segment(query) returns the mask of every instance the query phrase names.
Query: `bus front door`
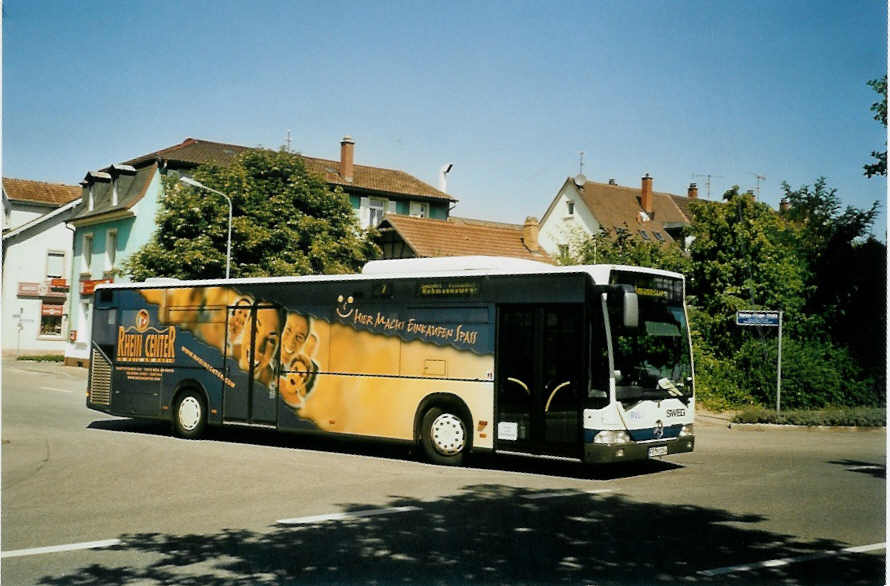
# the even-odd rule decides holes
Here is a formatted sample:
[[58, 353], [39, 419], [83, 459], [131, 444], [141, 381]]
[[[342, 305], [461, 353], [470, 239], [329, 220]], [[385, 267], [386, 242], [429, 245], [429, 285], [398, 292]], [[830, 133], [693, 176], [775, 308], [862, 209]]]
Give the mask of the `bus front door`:
[[277, 370], [282, 322], [280, 308], [264, 305], [237, 305], [229, 307], [227, 318], [226, 371], [228, 377], [235, 385], [224, 389], [224, 419], [228, 421], [242, 421], [252, 423], [275, 424], [277, 420]]
[[583, 306], [576, 304], [506, 305], [499, 307], [496, 357], [497, 385], [496, 450], [580, 458], [582, 448], [580, 415], [584, 366]]

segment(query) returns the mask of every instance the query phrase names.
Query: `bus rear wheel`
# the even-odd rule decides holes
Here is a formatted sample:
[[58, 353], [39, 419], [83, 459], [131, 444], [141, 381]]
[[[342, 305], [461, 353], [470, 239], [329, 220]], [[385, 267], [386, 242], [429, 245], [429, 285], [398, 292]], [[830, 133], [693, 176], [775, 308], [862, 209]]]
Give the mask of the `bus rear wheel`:
[[421, 442], [427, 458], [433, 463], [445, 465], [462, 465], [468, 445], [467, 427], [461, 417], [450, 408], [434, 407], [426, 411], [422, 420], [421, 433]]
[[173, 426], [175, 435], [187, 439], [195, 439], [199, 437], [203, 434], [206, 424], [206, 410], [203, 398], [196, 390], [186, 390], [178, 397], [174, 407], [173, 418]]

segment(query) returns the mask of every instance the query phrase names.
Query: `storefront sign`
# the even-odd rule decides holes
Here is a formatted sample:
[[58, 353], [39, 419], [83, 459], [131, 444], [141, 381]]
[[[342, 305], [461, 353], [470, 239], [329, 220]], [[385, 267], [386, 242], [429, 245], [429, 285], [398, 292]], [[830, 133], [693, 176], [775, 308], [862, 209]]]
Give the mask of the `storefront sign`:
[[42, 303], [41, 314], [43, 316], [57, 316], [61, 317], [63, 314], [63, 304]]
[[114, 281], [111, 279], [101, 279], [99, 280], [87, 280], [81, 281], [81, 295], [91, 295], [94, 293], [96, 286], [105, 283], [110, 283]]
[[18, 287], [18, 297], [36, 297], [40, 296], [40, 283], [34, 282], [19, 282]]

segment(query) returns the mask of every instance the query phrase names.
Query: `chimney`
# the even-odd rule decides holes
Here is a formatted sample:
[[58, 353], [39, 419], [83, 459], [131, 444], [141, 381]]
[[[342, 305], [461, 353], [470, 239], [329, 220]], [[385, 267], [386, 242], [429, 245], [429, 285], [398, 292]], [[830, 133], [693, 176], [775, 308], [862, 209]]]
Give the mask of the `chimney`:
[[688, 198], [691, 199], [697, 199], [698, 197], [698, 189], [696, 183], [690, 183], [689, 187], [688, 188]]
[[648, 173], [642, 178], [641, 201], [641, 205], [644, 211], [648, 214], [652, 214], [654, 209], [653, 206], [653, 202], [652, 185], [653, 179]]
[[341, 157], [340, 174], [343, 179], [348, 182], [352, 182], [353, 178], [354, 146], [354, 140], [348, 135], [341, 140]]
[[537, 252], [539, 249], [538, 239], [539, 229], [538, 219], [530, 216], [526, 218], [525, 224], [523, 225], [521, 235], [521, 240], [525, 247], [531, 252]]
[[610, 178], [608, 181], [608, 185], [616, 186], [617, 184], [616, 180], [614, 178]]

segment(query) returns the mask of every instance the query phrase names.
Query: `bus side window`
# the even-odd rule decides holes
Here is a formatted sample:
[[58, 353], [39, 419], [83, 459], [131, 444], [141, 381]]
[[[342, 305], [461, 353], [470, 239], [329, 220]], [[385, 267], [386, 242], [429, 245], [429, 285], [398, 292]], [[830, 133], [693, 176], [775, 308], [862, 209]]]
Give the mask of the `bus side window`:
[[603, 408], [609, 404], [609, 361], [604, 329], [601, 317], [594, 312], [589, 328], [590, 342], [590, 365], [589, 386], [587, 396], [586, 406], [596, 409]]

